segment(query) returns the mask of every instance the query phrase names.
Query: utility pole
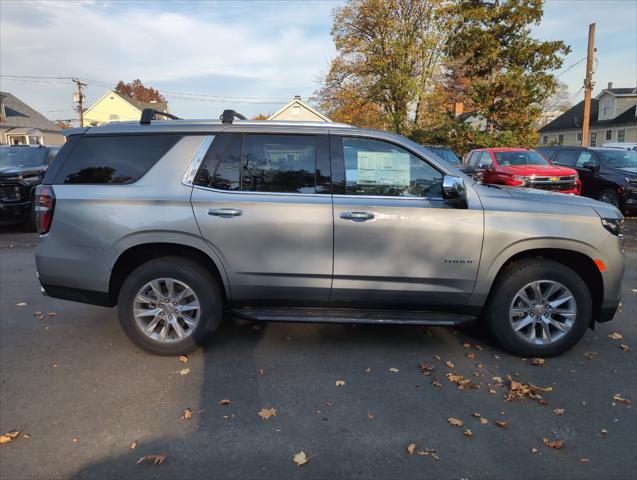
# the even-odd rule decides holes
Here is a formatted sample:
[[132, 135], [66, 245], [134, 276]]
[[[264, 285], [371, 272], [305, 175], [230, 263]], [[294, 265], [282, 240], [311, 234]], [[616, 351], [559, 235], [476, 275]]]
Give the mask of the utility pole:
[[596, 50], [594, 46], [595, 28], [596, 24], [592, 22], [589, 26], [586, 71], [586, 76], [584, 82], [585, 100], [582, 127], [582, 137], [581, 146], [585, 147], [589, 146], [589, 130], [591, 97], [594, 84], [592, 79], [593, 71], [594, 56]]
[[83, 109], [84, 101], [84, 95], [82, 87], [88, 86], [84, 83], [82, 83], [79, 79], [75, 78], [71, 80], [76, 84], [77, 88], [77, 92], [74, 93], [73, 97], [73, 101], [78, 102], [77, 110], [79, 114], [79, 119], [80, 127], [84, 127], [84, 107]]

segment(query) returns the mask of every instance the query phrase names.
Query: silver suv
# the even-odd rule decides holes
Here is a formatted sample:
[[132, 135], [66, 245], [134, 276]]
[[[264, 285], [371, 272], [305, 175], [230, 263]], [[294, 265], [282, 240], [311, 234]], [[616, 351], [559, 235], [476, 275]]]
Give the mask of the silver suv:
[[507, 350], [522, 356], [551, 356], [572, 347], [594, 323], [611, 320], [618, 306], [624, 266], [621, 232], [623, 217], [615, 207], [589, 199], [545, 191], [480, 185], [421, 146], [401, 136], [332, 123], [284, 122], [233, 120], [239, 115], [227, 110], [219, 121], [154, 120], [155, 111], [145, 111], [140, 123], [123, 123], [73, 130], [39, 187], [36, 210], [41, 237], [36, 256], [38, 275], [44, 292], [49, 296], [117, 308], [122, 328], [137, 345], [158, 354], [173, 355], [194, 350], [218, 327], [225, 311], [253, 321], [388, 323], [458, 326], [478, 320]]

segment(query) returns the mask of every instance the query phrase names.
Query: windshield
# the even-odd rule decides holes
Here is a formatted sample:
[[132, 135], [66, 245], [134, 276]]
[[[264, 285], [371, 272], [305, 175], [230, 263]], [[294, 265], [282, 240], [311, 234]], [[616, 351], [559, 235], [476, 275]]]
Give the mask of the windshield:
[[453, 151], [449, 149], [440, 147], [425, 147], [433, 153], [441, 158], [447, 163], [455, 166], [462, 163]]
[[44, 148], [14, 147], [8, 147], [6, 148], [0, 148], [0, 167], [34, 167], [43, 166], [47, 164], [48, 149]]
[[616, 150], [599, 150], [598, 153], [607, 167], [614, 168], [637, 168], [637, 152], [625, 150], [626, 151]]
[[495, 152], [495, 156], [498, 163], [502, 166], [538, 165], [549, 165], [548, 161], [536, 152], [534, 151], [507, 151], [503, 152]]

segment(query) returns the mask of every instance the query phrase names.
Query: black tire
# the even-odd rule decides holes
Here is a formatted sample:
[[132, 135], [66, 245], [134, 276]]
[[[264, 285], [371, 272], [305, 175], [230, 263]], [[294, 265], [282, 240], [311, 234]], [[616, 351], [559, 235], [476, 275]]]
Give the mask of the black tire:
[[[124, 282], [120, 290], [118, 298], [118, 314], [120, 323], [125, 333], [135, 344], [148, 351], [160, 355], [178, 355], [190, 352], [201, 346], [221, 322], [223, 310], [223, 297], [217, 281], [209, 271], [193, 261], [182, 257], [161, 257], [143, 264], [131, 273]], [[144, 334], [134, 318], [133, 312], [134, 300], [140, 289], [150, 281], [159, 278], [171, 278], [182, 282], [190, 287], [198, 298], [201, 310], [199, 322], [190, 335], [181, 340], [169, 343], [162, 343], [151, 338]]]
[[619, 209], [620, 202], [620, 198], [618, 194], [615, 190], [609, 189], [605, 189], [598, 194], [598, 200], [615, 206]]
[[[529, 259], [515, 262], [507, 266], [499, 276], [493, 288], [486, 306], [484, 318], [488, 327], [495, 338], [503, 348], [516, 355], [527, 357], [548, 357], [560, 354], [574, 346], [582, 337], [590, 324], [592, 313], [592, 305], [591, 294], [582, 278], [574, 271], [568, 267], [558, 262], [546, 259]], [[560, 283], [570, 290], [573, 295], [577, 310], [576, 319], [570, 330], [564, 336], [553, 343], [546, 345], [538, 345], [529, 343], [518, 337], [513, 330], [509, 320], [509, 310], [516, 294], [526, 285], [537, 280], [552, 280]]]

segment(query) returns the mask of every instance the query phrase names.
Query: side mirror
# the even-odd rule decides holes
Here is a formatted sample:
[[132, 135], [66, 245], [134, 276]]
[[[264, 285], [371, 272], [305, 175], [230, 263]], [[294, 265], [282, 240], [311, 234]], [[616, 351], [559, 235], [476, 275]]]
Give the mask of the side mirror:
[[582, 164], [583, 168], [585, 168], [593, 172], [596, 172], [598, 169], [599, 171], [599, 165], [596, 163], [592, 161], [588, 161]]
[[457, 176], [445, 175], [443, 178], [442, 191], [443, 189], [443, 197], [455, 206], [467, 206], [466, 197], [466, 189], [463, 180]]

